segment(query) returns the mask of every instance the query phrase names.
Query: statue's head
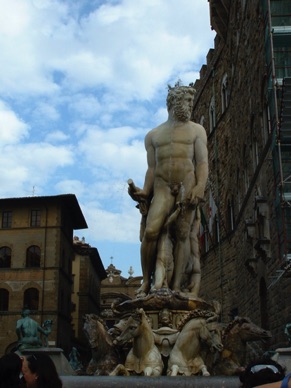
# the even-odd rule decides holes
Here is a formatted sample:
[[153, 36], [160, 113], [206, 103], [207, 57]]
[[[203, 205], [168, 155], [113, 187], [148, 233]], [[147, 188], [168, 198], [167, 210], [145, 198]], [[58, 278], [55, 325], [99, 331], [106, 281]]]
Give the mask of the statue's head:
[[180, 82], [177, 82], [174, 87], [168, 85], [167, 108], [169, 112], [173, 107], [175, 114], [180, 121], [185, 121], [189, 119], [192, 112], [189, 113], [189, 106], [191, 101], [191, 112], [192, 110], [192, 102], [194, 98], [196, 91], [194, 87], [190, 84], [189, 86], [184, 86], [180, 85]]
[[22, 312], [22, 316], [25, 317], [29, 316], [31, 312], [29, 309], [25, 308], [24, 308]]
[[158, 319], [159, 327], [167, 326], [172, 328], [172, 314], [170, 310], [166, 308], [163, 308], [159, 313]]
[[167, 106], [169, 111], [171, 109], [177, 100], [178, 100], [187, 93], [194, 97], [196, 93], [196, 89], [193, 87], [193, 83], [188, 86], [184, 86], [178, 81], [173, 87], [169, 85], [168, 86]]

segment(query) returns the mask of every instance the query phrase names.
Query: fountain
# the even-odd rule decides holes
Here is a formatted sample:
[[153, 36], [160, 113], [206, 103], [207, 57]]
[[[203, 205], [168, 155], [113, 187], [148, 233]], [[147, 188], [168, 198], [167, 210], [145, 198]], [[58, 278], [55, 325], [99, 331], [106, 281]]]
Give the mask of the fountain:
[[[48, 347], [48, 336], [51, 332], [51, 328], [53, 323], [52, 320], [46, 320], [41, 327], [35, 320], [30, 317], [30, 310], [25, 308], [22, 313], [22, 318], [17, 321], [16, 326], [16, 331], [18, 338], [18, 344], [16, 352], [21, 356], [25, 356], [37, 353], [46, 353], [51, 357], [55, 364], [57, 370], [60, 375], [74, 375], [75, 373], [64, 354], [61, 348], [52, 347]], [[44, 339], [41, 339], [40, 335], [43, 335]]]
[[109, 330], [100, 318], [91, 313], [84, 317], [84, 327], [92, 352], [92, 358], [86, 372], [97, 377], [64, 377], [65, 386], [75, 387], [82, 381], [82, 387], [93, 386], [93, 380], [98, 379], [98, 383], [105, 387], [121, 383], [128, 387], [148, 387], [154, 383], [155, 387], [174, 383], [184, 387], [192, 386], [195, 378], [195, 386], [220, 387], [232, 387], [239, 386], [238, 374], [246, 361], [246, 342], [270, 338], [270, 333], [255, 325], [247, 317], [237, 317], [227, 325], [220, 322], [221, 307], [218, 301], [200, 299], [199, 294], [201, 276], [200, 265], [199, 240], [198, 236], [201, 218], [200, 210], [208, 177], [208, 157], [206, 132], [202, 126], [190, 121], [195, 91], [192, 85], [182, 86], [178, 83], [173, 87], [169, 87], [167, 100], [168, 116], [167, 121], [150, 131], [145, 138], [148, 166], [145, 177], [143, 189], [138, 188], [132, 179], [128, 179], [128, 193], [136, 203], [141, 215], [140, 237], [141, 245], [141, 263], [143, 275], [143, 282], [137, 291], [136, 298], [122, 302], [116, 300], [112, 305], [112, 312], [117, 324]]
[[108, 388], [120, 384], [131, 387], [163, 386], [174, 383], [184, 387], [193, 386], [193, 381], [197, 387], [234, 387], [239, 386], [238, 374], [246, 361], [246, 342], [270, 338], [271, 334], [255, 325], [247, 317], [237, 317], [231, 322], [227, 324], [220, 322], [221, 305], [217, 300], [205, 300], [199, 297], [201, 274], [198, 236], [201, 218], [200, 210], [208, 177], [208, 157], [206, 132], [202, 126], [190, 121], [195, 91], [193, 86], [182, 86], [178, 83], [173, 87], [169, 87], [167, 100], [168, 116], [167, 121], [150, 131], [145, 138], [148, 166], [145, 178], [143, 189], [137, 188], [132, 179], [128, 179], [128, 193], [136, 203], [141, 215], [140, 237], [141, 245], [141, 263], [143, 275], [143, 282], [137, 292], [136, 298], [122, 302], [116, 300], [112, 305], [112, 312], [117, 324], [109, 330], [102, 319], [93, 314], [85, 314], [84, 319], [84, 328], [92, 353], [92, 358], [86, 371], [87, 376], [62, 376], [64, 387], [92, 387], [98, 384]]

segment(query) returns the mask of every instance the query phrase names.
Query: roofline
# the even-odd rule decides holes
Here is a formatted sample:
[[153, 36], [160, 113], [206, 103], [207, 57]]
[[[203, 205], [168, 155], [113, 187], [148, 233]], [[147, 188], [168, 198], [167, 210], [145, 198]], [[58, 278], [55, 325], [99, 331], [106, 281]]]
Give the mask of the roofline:
[[4, 203], [9, 204], [7, 203], [26, 202], [42, 202], [46, 201], [50, 202], [54, 202], [57, 200], [61, 201], [63, 205], [64, 204], [71, 207], [73, 212], [75, 215], [73, 227], [74, 230], [81, 229], [87, 229], [88, 227], [87, 223], [81, 209], [78, 201], [75, 194], [59, 194], [61, 195], [47, 196], [38, 196], [20, 197], [0, 198], [0, 206], [3, 206]]

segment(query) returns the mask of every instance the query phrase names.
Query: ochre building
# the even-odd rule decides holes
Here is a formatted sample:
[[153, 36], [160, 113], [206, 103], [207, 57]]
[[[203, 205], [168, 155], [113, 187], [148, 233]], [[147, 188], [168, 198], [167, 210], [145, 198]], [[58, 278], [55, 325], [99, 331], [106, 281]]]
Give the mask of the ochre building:
[[[0, 199], [0, 356], [17, 346], [16, 322], [21, 316], [23, 307], [31, 309], [31, 318], [35, 319], [40, 325], [47, 319], [53, 319], [52, 332], [49, 336], [50, 345], [62, 348], [67, 356], [80, 333], [81, 315], [85, 312], [98, 312], [100, 305], [100, 281], [106, 274], [96, 248], [90, 248], [85, 244], [73, 244], [73, 231], [88, 227], [75, 195], [65, 194], [66, 195]], [[79, 262], [74, 277], [72, 270], [72, 263]], [[79, 289], [74, 288], [74, 282], [78, 285]], [[85, 269], [83, 264], [85, 260]]]

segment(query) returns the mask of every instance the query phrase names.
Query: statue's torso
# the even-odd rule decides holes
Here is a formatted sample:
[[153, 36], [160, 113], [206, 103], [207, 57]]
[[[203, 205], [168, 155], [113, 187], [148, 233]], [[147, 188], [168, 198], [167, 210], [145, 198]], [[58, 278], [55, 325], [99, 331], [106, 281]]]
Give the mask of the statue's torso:
[[156, 177], [160, 177], [166, 182], [170, 184], [183, 182], [191, 176], [194, 178], [194, 166], [193, 162], [194, 158], [194, 145], [197, 135], [195, 124], [192, 122], [188, 122], [184, 123], [180, 123], [176, 125], [172, 125], [168, 123], [164, 123], [153, 131], [151, 140], [155, 151], [155, 163], [156, 161], [155, 173]]

